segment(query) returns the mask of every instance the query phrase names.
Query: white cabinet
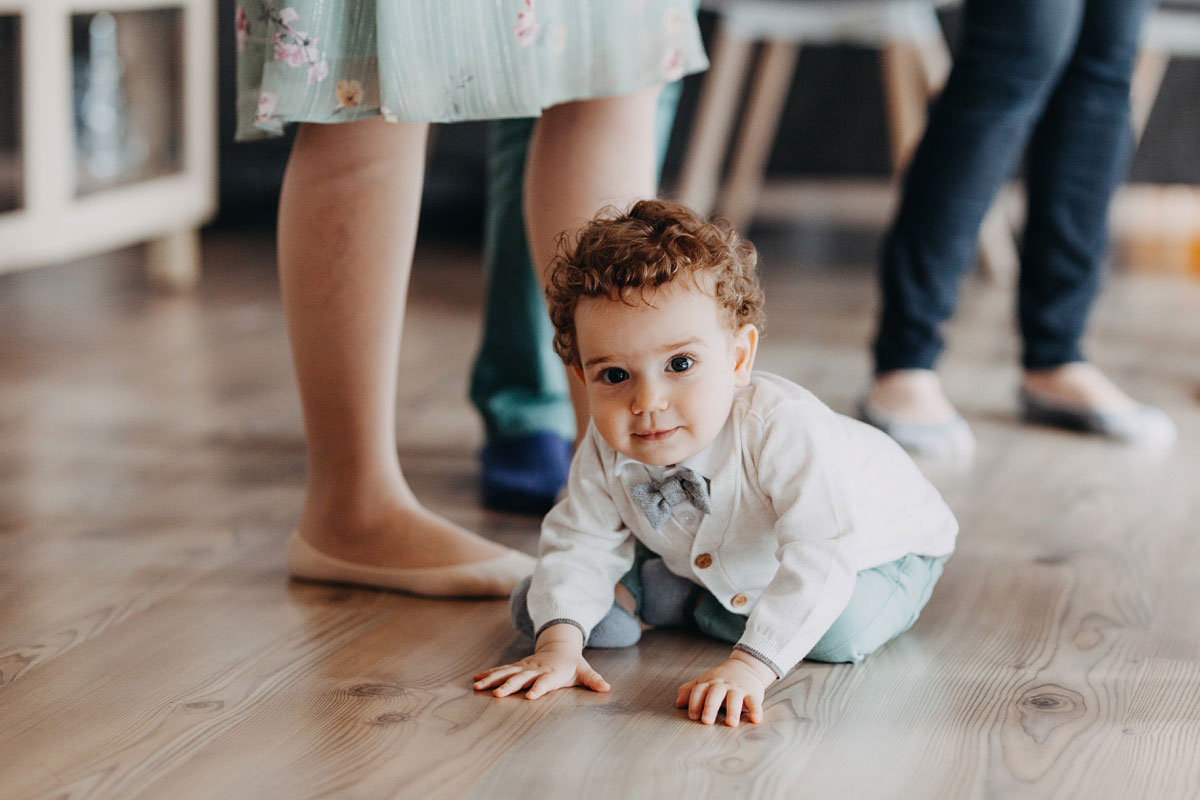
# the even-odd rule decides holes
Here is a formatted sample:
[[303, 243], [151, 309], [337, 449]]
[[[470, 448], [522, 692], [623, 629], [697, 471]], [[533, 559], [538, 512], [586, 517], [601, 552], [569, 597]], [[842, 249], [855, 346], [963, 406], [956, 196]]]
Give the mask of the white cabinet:
[[197, 228], [216, 211], [215, 3], [203, 0], [0, 0], [0, 272], [59, 262], [139, 242], [151, 242], [147, 251], [151, 273], [168, 284], [187, 285], [198, 276]]

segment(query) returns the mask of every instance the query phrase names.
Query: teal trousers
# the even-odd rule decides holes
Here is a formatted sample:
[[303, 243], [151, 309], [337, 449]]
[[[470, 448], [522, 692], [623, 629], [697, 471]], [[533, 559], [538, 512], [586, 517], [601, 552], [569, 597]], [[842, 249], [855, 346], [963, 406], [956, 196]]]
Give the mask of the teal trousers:
[[[523, 180], [527, 153], [535, 118], [500, 120], [489, 125], [488, 181], [484, 237], [485, 270], [488, 284], [483, 335], [471, 376], [470, 399], [483, 418], [488, 441], [537, 433], [554, 433], [571, 440], [576, 433], [564, 366], [552, 347], [552, 328], [531, 261], [523, 217]], [[680, 81], [666, 86], [661, 94], [656, 119], [659, 170], [660, 174], [682, 87]]]

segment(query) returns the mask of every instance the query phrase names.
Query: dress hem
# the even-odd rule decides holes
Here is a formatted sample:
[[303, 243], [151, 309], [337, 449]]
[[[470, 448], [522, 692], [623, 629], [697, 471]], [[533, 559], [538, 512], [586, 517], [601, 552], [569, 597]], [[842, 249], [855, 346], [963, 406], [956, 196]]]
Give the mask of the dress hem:
[[[328, 114], [287, 114], [272, 118], [268, 121], [255, 121], [241, 125], [235, 135], [235, 141], [252, 141], [284, 136], [287, 126], [300, 123], [337, 124], [381, 117], [388, 122], [423, 123], [441, 124], [504, 119], [520, 119], [540, 117], [545, 109], [568, 103], [631, 94], [656, 85], [664, 86], [672, 81], [659, 79], [640, 83], [628, 88], [608, 89], [565, 96], [542, 105], [536, 110], [526, 114], [494, 113], [433, 118], [419, 117], [407, 118], [383, 110], [382, 106], [361, 108], [354, 113], [335, 118]], [[684, 77], [702, 72], [709, 68], [706, 59], [704, 63], [685, 73]]]

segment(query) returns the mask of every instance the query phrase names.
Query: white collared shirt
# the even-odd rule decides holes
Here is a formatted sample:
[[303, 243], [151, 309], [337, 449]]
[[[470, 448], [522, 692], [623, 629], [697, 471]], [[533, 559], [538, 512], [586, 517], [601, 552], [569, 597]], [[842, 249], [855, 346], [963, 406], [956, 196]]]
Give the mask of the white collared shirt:
[[762, 659], [782, 676], [807, 654], [847, 605], [859, 571], [894, 561], [910, 553], [938, 557], [952, 553], [958, 525], [948, 507], [905, 452], [882, 432], [831, 410], [807, 390], [778, 376], [756, 371], [747, 387], [737, 390], [726, 426], [705, 450], [681, 463], [709, 479], [712, 514], [703, 514], [688, 502], [673, 507], [671, 517], [655, 530], [629, 493], [632, 486], [678, 469], [647, 466], [616, 452], [591, 424], [571, 465], [567, 497], [553, 508], [543, 523], [539, 560], [527, 598], [535, 631], [554, 621], [570, 621], [589, 632], [612, 608], [615, 582], [634, 564], [634, 537], [662, 558], [669, 570], [707, 588], [726, 609], [748, 616], [746, 631], [737, 646]]

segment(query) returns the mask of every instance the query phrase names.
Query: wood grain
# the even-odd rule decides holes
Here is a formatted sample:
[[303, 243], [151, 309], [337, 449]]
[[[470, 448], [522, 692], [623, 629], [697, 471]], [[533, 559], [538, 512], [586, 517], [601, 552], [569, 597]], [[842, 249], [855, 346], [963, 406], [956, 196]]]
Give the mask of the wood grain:
[[[430, 600], [382, 592], [288, 582], [282, 548], [301, 501], [304, 449], [268, 239], [226, 232], [205, 238], [203, 281], [192, 295], [156, 294], [141, 278], [136, 250], [83, 264], [0, 277], [0, 798], [421, 798], [738, 796], [1187, 798], [1200, 795], [1200, 507], [1200, 284], [1117, 274], [1095, 311], [1089, 353], [1138, 396], [1166, 408], [1181, 425], [1180, 446], [1165, 458], [1014, 422], [1015, 352], [1007, 289], [968, 282], [943, 370], [949, 390], [979, 435], [980, 457], [966, 470], [923, 465], [955, 509], [963, 528], [959, 549], [915, 628], [857, 667], [804, 664], [769, 691], [765, 723], [736, 730], [692, 724], [673, 704], [675, 687], [725, 656], [725, 646], [675, 631], [650, 631], [636, 648], [588, 654], [613, 693], [559, 692], [536, 702], [473, 693], [468, 678], [476, 669], [522, 656], [527, 646], [510, 630], [505, 602]], [[478, 509], [474, 469], [482, 429], [464, 397], [482, 295], [474, 247], [441, 245], [419, 251], [401, 370], [399, 449], [417, 493], [453, 519], [510, 545], [534, 551], [537, 521]], [[759, 366], [799, 380], [842, 411], [850, 408], [865, 384], [873, 305], [869, 265], [840, 266], [836, 248], [819, 264], [797, 264], [786, 234], [760, 236], [771, 317]]]

